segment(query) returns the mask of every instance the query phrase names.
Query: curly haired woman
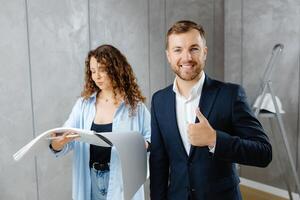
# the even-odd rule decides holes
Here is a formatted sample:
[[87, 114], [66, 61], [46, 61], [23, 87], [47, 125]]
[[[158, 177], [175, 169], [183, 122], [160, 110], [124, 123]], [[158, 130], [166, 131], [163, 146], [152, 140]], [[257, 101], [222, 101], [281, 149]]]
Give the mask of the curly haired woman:
[[[110, 45], [102, 45], [89, 52], [85, 64], [85, 79], [84, 88], [79, 99], [74, 106], [70, 115], [64, 126], [69, 127], [93, 130], [97, 132], [120, 131], [138, 131], [143, 135], [147, 149], [150, 139], [150, 114], [144, 104], [145, 98], [141, 93], [132, 69], [125, 56], [117, 49]], [[79, 142], [66, 136], [73, 133], [67, 132], [59, 139], [52, 139], [50, 147], [57, 156], [65, 155], [69, 150], [74, 150], [73, 167], [73, 187], [72, 198], [75, 200], [119, 200], [123, 199], [123, 194], [122, 177], [120, 167], [120, 162], [117, 158], [117, 153], [114, 147], [101, 147]], [[137, 200], [144, 200], [144, 191], [142, 186], [132, 199]]]

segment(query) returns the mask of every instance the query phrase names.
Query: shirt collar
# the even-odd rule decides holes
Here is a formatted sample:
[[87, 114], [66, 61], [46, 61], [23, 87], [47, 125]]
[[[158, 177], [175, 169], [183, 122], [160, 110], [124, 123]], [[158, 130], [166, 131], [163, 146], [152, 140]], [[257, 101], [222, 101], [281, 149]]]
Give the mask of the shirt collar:
[[[201, 95], [202, 90], [204, 83], [205, 78], [205, 74], [206, 73], [202, 72], [202, 75], [198, 82], [193, 86], [190, 92], [190, 96], [189, 94], [188, 100], [191, 99], [192, 99], [200, 95]], [[180, 93], [178, 89], [177, 82], [177, 77], [175, 77], [173, 84], [173, 90], [176, 94], [177, 95], [183, 97]]]
[[94, 91], [96, 92], [92, 93], [91, 97], [90, 95], [91, 98], [95, 98], [98, 92], [99, 91]]

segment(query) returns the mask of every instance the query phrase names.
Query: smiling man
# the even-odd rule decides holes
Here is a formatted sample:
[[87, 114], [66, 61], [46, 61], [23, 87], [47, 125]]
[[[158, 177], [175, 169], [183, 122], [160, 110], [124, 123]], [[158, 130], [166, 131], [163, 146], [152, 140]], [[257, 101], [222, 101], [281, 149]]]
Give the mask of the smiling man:
[[211, 79], [203, 72], [208, 51], [206, 46], [205, 33], [201, 26], [191, 21], [178, 21], [170, 28], [167, 34], [166, 52], [169, 63], [176, 76], [173, 84], [155, 93], [152, 98], [151, 115], [151, 133], [150, 176], [150, 193], [152, 200], [219, 200], [242, 200], [239, 188], [239, 179], [235, 167], [235, 163], [261, 167], [265, 167], [272, 161], [272, 148], [266, 135], [260, 123], [254, 116], [247, 102], [244, 90], [240, 85], [225, 83]]

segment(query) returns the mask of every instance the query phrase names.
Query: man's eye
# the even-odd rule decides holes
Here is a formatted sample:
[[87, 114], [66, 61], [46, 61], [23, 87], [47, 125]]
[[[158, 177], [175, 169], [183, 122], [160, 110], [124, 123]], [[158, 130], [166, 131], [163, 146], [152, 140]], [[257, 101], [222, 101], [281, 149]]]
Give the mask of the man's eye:
[[182, 50], [178, 49], [174, 49], [174, 52], [180, 52]]
[[199, 51], [199, 48], [192, 48], [191, 51]]

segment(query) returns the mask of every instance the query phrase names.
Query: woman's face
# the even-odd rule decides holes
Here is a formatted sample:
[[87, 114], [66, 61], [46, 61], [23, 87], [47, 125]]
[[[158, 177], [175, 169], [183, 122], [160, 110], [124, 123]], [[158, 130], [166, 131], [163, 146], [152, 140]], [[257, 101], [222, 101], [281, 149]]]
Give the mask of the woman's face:
[[110, 79], [108, 75], [106, 70], [106, 66], [102, 63], [97, 62], [96, 58], [92, 56], [90, 60], [90, 68], [92, 79], [95, 83], [99, 89], [104, 90], [112, 90], [112, 84]]

